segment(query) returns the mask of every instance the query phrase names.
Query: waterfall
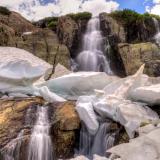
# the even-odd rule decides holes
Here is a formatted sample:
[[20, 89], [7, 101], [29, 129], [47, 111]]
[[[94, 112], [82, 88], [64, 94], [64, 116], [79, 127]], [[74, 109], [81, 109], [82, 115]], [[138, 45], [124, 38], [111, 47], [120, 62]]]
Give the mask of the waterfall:
[[19, 158], [20, 153], [20, 149], [22, 142], [24, 130], [22, 130], [18, 135], [16, 139], [13, 140], [5, 146], [3, 153], [4, 157], [4, 160], [19, 160], [20, 156]]
[[155, 18], [153, 18], [153, 21], [156, 29], [156, 33], [155, 38], [156, 42], [158, 45], [159, 47], [160, 45], [160, 25], [157, 19]]
[[110, 129], [110, 122], [105, 122], [101, 124], [98, 131], [94, 136], [90, 134], [87, 130], [86, 126], [82, 123], [82, 125], [80, 133], [80, 138], [79, 149], [77, 154], [86, 156], [90, 159], [92, 159], [94, 154], [102, 156], [106, 155], [105, 154], [106, 150], [114, 146], [115, 139], [116, 133], [111, 132]]
[[109, 62], [106, 56], [104, 56], [103, 51], [103, 47], [104, 39], [102, 36], [100, 29], [100, 22], [99, 18], [96, 17], [89, 20], [87, 27], [87, 30], [83, 38], [83, 45], [82, 50], [78, 55], [76, 58], [76, 61], [79, 67], [79, 70], [84, 71], [96, 71], [105, 72], [109, 74], [112, 74], [112, 72], [110, 68]]
[[53, 151], [51, 139], [49, 135], [50, 125], [49, 126], [48, 111], [48, 107], [38, 107], [37, 110], [37, 118], [36, 123], [34, 127], [32, 132], [30, 141], [29, 148], [28, 160], [52, 160], [53, 158], [52, 151]]
[[157, 33], [159, 33], [160, 31], [160, 26], [158, 20], [155, 18], [153, 18], [153, 20]]

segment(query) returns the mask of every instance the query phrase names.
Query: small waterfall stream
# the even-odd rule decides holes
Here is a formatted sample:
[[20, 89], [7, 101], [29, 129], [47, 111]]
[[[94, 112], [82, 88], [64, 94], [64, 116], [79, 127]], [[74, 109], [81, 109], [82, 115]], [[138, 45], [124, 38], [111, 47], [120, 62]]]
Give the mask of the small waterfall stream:
[[18, 135], [16, 139], [14, 139], [8, 144], [7, 145], [4, 149], [4, 154], [3, 152], [4, 156], [4, 160], [19, 160], [20, 156], [19, 157], [20, 153], [20, 149], [22, 142], [24, 131], [23, 129]]
[[155, 18], [153, 18], [153, 21], [156, 29], [156, 33], [155, 38], [156, 42], [160, 48], [160, 25], [157, 19]]
[[77, 65], [78, 63], [79, 70], [84, 71], [96, 71], [105, 72], [109, 74], [112, 74], [112, 72], [110, 68], [109, 62], [106, 56], [104, 56], [103, 51], [103, 45], [104, 39], [102, 36], [100, 28], [100, 22], [99, 18], [96, 17], [89, 20], [87, 27], [87, 30], [83, 38], [83, 43], [82, 50], [78, 55], [76, 59]]
[[32, 132], [29, 147], [28, 160], [53, 160], [53, 149], [51, 139], [49, 135], [49, 131], [50, 127], [48, 117], [48, 108], [46, 107], [38, 107], [37, 112], [37, 120]]
[[[27, 140], [28, 135], [25, 135], [25, 128], [31, 128], [29, 127], [33, 126], [33, 128], [30, 139], [28, 147], [27, 146], [25, 147], [28, 148], [28, 155], [27, 153], [27, 149], [26, 149], [26, 153], [27, 157], [24, 157], [24, 159], [31, 160], [52, 160], [54, 159], [53, 154], [53, 150], [51, 138], [49, 134], [50, 128], [49, 120], [48, 115], [48, 107], [46, 106], [32, 106], [27, 110], [26, 114], [25, 119], [24, 129], [21, 130], [17, 137], [7, 144], [2, 150], [3, 160], [22, 160], [22, 157], [20, 156], [22, 148], [22, 143], [24, 146], [23, 141], [25, 144], [25, 140]], [[33, 119], [37, 120], [36, 121], [35, 126]], [[35, 111], [36, 113], [36, 118], [35, 115]], [[37, 112], [36, 110], [37, 107]]]
[[93, 155], [97, 155], [104, 156], [107, 149], [108, 149], [114, 146], [115, 138], [115, 137], [117, 133], [113, 132], [110, 131], [110, 127], [111, 123], [109, 122], [102, 122], [100, 126], [98, 132], [97, 131], [96, 135], [91, 135], [88, 131], [85, 125], [82, 122], [82, 125], [80, 133], [80, 139], [79, 148], [77, 154], [79, 155], [83, 155], [89, 158], [89, 159], [93, 159]]

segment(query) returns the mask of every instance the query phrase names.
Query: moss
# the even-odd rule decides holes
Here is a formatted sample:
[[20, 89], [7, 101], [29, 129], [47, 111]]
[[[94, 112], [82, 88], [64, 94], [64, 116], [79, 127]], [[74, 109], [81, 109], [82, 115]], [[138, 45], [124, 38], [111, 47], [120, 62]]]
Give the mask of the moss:
[[76, 21], [81, 20], [89, 20], [92, 16], [92, 14], [88, 12], [81, 12], [79, 13], [73, 14], [73, 13], [66, 15], [68, 16], [72, 18], [72, 19]]
[[6, 15], [10, 15], [11, 13], [6, 7], [0, 6], [0, 14]]

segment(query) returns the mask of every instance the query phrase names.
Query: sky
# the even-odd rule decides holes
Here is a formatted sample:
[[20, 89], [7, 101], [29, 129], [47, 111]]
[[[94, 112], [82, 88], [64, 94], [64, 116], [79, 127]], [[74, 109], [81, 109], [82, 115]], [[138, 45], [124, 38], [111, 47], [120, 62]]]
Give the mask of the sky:
[[121, 10], [126, 8], [134, 10], [140, 13], [149, 12], [153, 14], [155, 14], [160, 15], [160, 0], [0, 0], [0, 6], [4, 6], [10, 9], [11, 10], [18, 12], [24, 16], [26, 18], [33, 21], [41, 19], [45, 17], [54, 16], [59, 16], [64, 15], [70, 13], [75, 13], [79, 12], [88, 11], [92, 13], [93, 15], [97, 15], [102, 12], [106, 12], [109, 13], [112, 11], [117, 10]]

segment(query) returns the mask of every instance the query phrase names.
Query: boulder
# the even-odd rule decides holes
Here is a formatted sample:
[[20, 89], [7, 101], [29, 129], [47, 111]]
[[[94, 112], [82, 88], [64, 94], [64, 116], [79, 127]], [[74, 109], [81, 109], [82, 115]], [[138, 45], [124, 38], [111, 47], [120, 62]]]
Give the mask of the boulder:
[[62, 131], [68, 131], [75, 130], [80, 128], [80, 120], [78, 115], [75, 109], [75, 103], [73, 102], [67, 102], [63, 104], [59, 107], [57, 109], [55, 113], [55, 122], [56, 120], [58, 124], [59, 122], [59, 129]]
[[54, 112], [53, 124], [51, 130], [52, 130], [53, 142], [56, 155], [57, 158], [62, 158], [62, 159], [66, 158], [70, 158], [73, 157], [75, 146], [78, 141], [77, 136], [78, 131], [80, 127], [80, 120], [75, 110], [75, 103], [73, 102], [66, 102], [58, 105], [55, 106], [57, 106], [55, 111]]
[[160, 49], [154, 44], [150, 42], [146, 43], [140, 43], [134, 44], [122, 43], [118, 44], [118, 53], [119, 53], [123, 63], [125, 69], [126, 75], [130, 75], [134, 74], [143, 63], [145, 63], [145, 69], [144, 73], [148, 74], [150, 76], [160, 76], [160, 69], [159, 71], [160, 65]]

